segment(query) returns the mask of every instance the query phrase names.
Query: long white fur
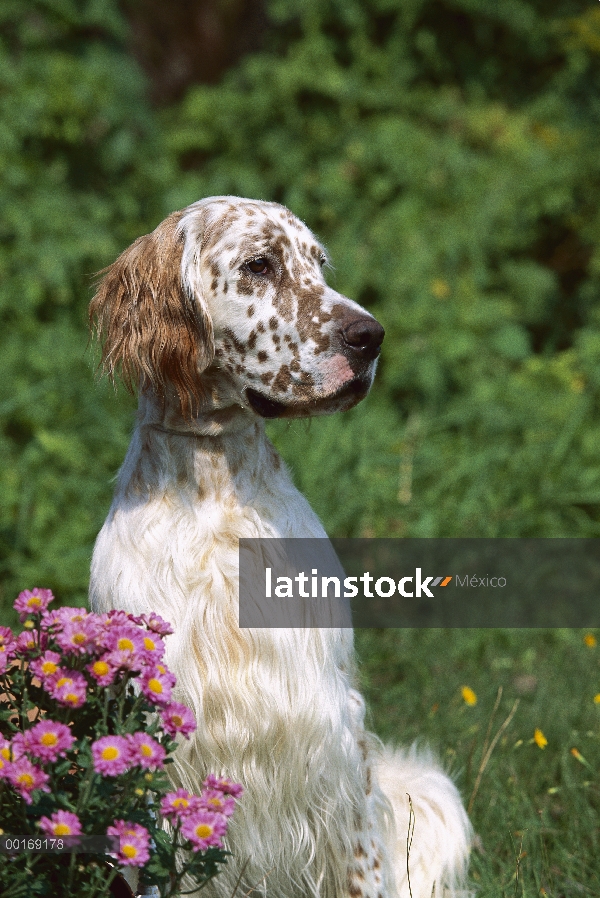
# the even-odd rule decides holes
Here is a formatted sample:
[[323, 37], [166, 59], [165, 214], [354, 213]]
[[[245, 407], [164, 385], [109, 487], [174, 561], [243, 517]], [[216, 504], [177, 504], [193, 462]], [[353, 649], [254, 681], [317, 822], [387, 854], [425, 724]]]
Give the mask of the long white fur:
[[[364, 729], [364, 702], [356, 689], [351, 629], [239, 629], [238, 624], [238, 540], [242, 537], [318, 537], [326, 540], [325, 531], [265, 435], [263, 421], [242, 401], [234, 380], [213, 366], [207, 370], [204, 397], [192, 420], [182, 418], [175, 390], [159, 398], [151, 388], [141, 392], [138, 421], [119, 479], [111, 510], [97, 541], [92, 562], [90, 601], [96, 612], [117, 607], [136, 614], [153, 610], [171, 622], [176, 633], [167, 640], [167, 662], [179, 680], [176, 697], [191, 707], [199, 724], [195, 737], [178, 748], [174, 779], [194, 791], [210, 771], [244, 784], [245, 792], [232, 820], [227, 845], [233, 854], [224, 870], [204, 891], [210, 897], [229, 898], [244, 864], [240, 895], [254, 887], [274, 898], [409, 898], [406, 847], [410, 795], [416, 819], [409, 867], [412, 898], [459, 894], [463, 888], [472, 831], [455, 785], [429, 754], [388, 750]], [[179, 224], [185, 238], [180, 277], [211, 317], [217, 345], [222, 321], [243, 321], [229, 289], [218, 311], [205, 286], [211, 275], [203, 271], [203, 229], [223, 212], [223, 197], [191, 206]], [[225, 199], [243, 214], [223, 239], [234, 246], [244, 238], [244, 200]], [[254, 202], [251, 207], [272, 218], [279, 207]], [[236, 251], [213, 245], [212, 252], [231, 256]]]

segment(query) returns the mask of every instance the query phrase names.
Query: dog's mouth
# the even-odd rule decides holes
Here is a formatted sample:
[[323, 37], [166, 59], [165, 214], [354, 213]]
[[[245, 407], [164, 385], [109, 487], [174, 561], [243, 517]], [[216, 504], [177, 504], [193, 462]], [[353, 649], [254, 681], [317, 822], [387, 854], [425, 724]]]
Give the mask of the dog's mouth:
[[262, 417], [268, 419], [288, 417], [307, 417], [320, 414], [326, 414], [330, 411], [341, 410], [341, 405], [345, 409], [349, 409], [363, 399], [369, 391], [370, 382], [357, 377], [339, 390], [329, 396], [287, 403], [275, 400], [251, 388], [246, 389], [247, 400], [253, 411]]

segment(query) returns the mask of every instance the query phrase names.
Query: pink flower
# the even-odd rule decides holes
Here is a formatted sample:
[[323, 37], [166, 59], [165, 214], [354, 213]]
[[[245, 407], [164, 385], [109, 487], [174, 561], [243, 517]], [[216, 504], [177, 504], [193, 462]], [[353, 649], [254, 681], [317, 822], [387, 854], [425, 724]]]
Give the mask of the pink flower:
[[225, 778], [216, 778], [213, 774], [209, 774], [203, 784], [206, 789], [219, 791], [225, 794], [231, 795], [237, 798], [244, 792], [243, 788], [240, 784], [236, 784]]
[[147, 662], [159, 662], [163, 656], [165, 649], [164, 643], [159, 636], [151, 632], [148, 632], [143, 635], [143, 642], [146, 653]]
[[3, 778], [7, 776], [11, 761], [11, 744], [7, 739], [0, 735], [0, 778]]
[[118, 669], [110, 662], [109, 655], [105, 654], [93, 662], [86, 666], [86, 669], [97, 682], [99, 685], [104, 686], [110, 685], [114, 680]]
[[61, 756], [65, 756], [67, 751], [71, 748], [75, 739], [67, 725], [46, 719], [39, 722], [24, 734], [24, 741], [27, 752], [45, 762], [54, 762]]
[[82, 706], [86, 700], [86, 696], [87, 684], [85, 678], [79, 671], [59, 669], [55, 674], [47, 678], [42, 684], [45, 690], [62, 705], [68, 706], [76, 708]]
[[11, 763], [7, 775], [7, 779], [24, 800], [28, 804], [32, 803], [31, 793], [37, 789], [47, 792], [51, 791], [47, 785], [49, 776], [25, 757], [21, 757]]
[[141, 670], [148, 659], [143, 640], [143, 633], [140, 628], [129, 622], [125, 624], [112, 625], [101, 634], [101, 645], [108, 650], [108, 659], [115, 668], [123, 668], [135, 670]]
[[54, 598], [51, 590], [47, 589], [34, 588], [33, 590], [25, 590], [20, 593], [13, 606], [18, 613], [22, 622], [32, 614], [41, 613], [45, 612], [49, 604]]
[[142, 732], [137, 732], [127, 737], [129, 743], [130, 753], [130, 761], [131, 765], [136, 765], [146, 769], [162, 767], [166, 753], [164, 748], [150, 736]]
[[15, 638], [10, 628], [2, 626], [0, 626], [0, 654], [4, 654], [6, 657], [10, 657], [15, 647]]
[[205, 850], [211, 846], [222, 847], [221, 837], [227, 832], [227, 820], [221, 815], [204, 810], [199, 810], [182, 819], [181, 833], [183, 837], [190, 840], [192, 844], [192, 850]]
[[157, 614], [153, 613], [146, 615], [142, 614], [140, 617], [140, 622], [145, 623], [148, 629], [162, 636], [171, 634], [174, 632], [170, 624]]
[[76, 836], [82, 833], [81, 823], [77, 815], [68, 811], [60, 810], [53, 814], [50, 818], [43, 816], [37, 823], [44, 833], [50, 837], [71, 836]]
[[27, 750], [26, 748], [25, 737], [22, 732], [17, 732], [12, 738], [11, 742], [9, 744], [8, 754], [3, 755], [12, 761], [17, 760], [25, 755]]
[[73, 685], [65, 684], [54, 691], [54, 696], [58, 702], [64, 706], [78, 708], [84, 705], [86, 701], [86, 687], [79, 685]]
[[107, 828], [107, 836], [117, 836], [119, 840], [119, 852], [110, 854], [121, 864], [127, 866], [143, 866], [149, 861], [149, 833], [144, 827], [138, 824], [121, 820], [115, 820], [114, 825]]
[[150, 702], [157, 704], [164, 704], [170, 701], [171, 695], [171, 690], [175, 682], [175, 677], [164, 666], [160, 664], [145, 671], [142, 677], [141, 684], [141, 689], [143, 693]]
[[[25, 654], [38, 649], [38, 640], [35, 632], [27, 629], [20, 633], [17, 638], [15, 645], [15, 650], [16, 652]], [[40, 634], [41, 640], [40, 648], [45, 648], [45, 634]]]
[[62, 650], [68, 654], [78, 654], [93, 653], [96, 647], [95, 640], [98, 629], [97, 625], [92, 615], [88, 615], [87, 618], [80, 621], [70, 621], [66, 623], [62, 629], [55, 634], [56, 641]]
[[116, 776], [125, 772], [131, 765], [131, 750], [127, 738], [117, 735], [100, 737], [91, 746], [92, 751], [94, 770], [106, 776]]
[[160, 717], [164, 730], [170, 735], [174, 737], [179, 732], [187, 738], [190, 734], [196, 730], [196, 722], [192, 711], [184, 705], [176, 702], [170, 702], [163, 707], [160, 712]]
[[201, 806], [206, 810], [222, 814], [227, 817], [231, 816], [234, 812], [235, 808], [235, 799], [231, 796], [226, 796], [222, 791], [214, 790], [203, 790], [200, 800]]
[[176, 792], [167, 793], [163, 798], [161, 802], [160, 809], [161, 814], [173, 823], [176, 824], [178, 820], [194, 812], [202, 809], [201, 804], [201, 799], [197, 796], [193, 795], [183, 788], [179, 788]]
[[41, 657], [31, 661], [30, 666], [32, 673], [42, 681], [58, 673], [60, 666], [61, 657], [57, 652], [47, 650]]

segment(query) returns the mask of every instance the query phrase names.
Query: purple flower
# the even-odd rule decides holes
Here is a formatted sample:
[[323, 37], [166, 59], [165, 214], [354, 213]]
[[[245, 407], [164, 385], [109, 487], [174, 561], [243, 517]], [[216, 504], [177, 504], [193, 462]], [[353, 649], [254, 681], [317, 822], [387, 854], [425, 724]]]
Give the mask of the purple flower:
[[54, 598], [51, 590], [47, 589], [34, 588], [33, 590], [25, 590], [20, 593], [12, 607], [19, 613], [21, 623], [32, 614], [45, 612], [49, 604]]
[[243, 788], [240, 784], [236, 784], [225, 778], [216, 778], [213, 774], [209, 774], [203, 784], [204, 788], [210, 790], [216, 790], [233, 796], [237, 798], [244, 792]]
[[203, 790], [200, 800], [201, 806], [205, 809], [214, 812], [220, 813], [229, 818], [234, 813], [235, 807], [235, 798], [229, 795], [226, 796], [221, 790]]
[[165, 749], [156, 741], [148, 735], [142, 732], [137, 732], [127, 737], [130, 749], [130, 761], [132, 765], [136, 765], [146, 769], [152, 769], [158, 767], [163, 767], [163, 763], [166, 755]]
[[53, 814], [50, 818], [43, 816], [37, 823], [44, 833], [50, 837], [73, 836], [81, 835], [82, 831], [80, 820], [76, 814], [63, 810], [59, 810]]
[[11, 763], [8, 771], [6, 777], [11, 784], [20, 794], [28, 805], [32, 803], [31, 793], [37, 789], [47, 792], [51, 791], [47, 785], [49, 776], [25, 757], [21, 757]]
[[145, 623], [148, 629], [162, 636], [169, 635], [174, 632], [170, 624], [157, 614], [153, 613], [147, 614], [149, 615], [142, 614], [139, 619], [141, 623]]
[[147, 662], [148, 655], [144, 645], [143, 632], [130, 621], [125, 624], [113, 624], [102, 632], [100, 639], [102, 645], [108, 652], [107, 660], [116, 668], [123, 668], [135, 670], [141, 670]]
[[121, 864], [127, 866], [143, 866], [149, 861], [149, 833], [144, 827], [138, 824], [121, 820], [115, 820], [114, 825], [107, 828], [107, 836], [118, 836], [120, 845], [118, 853], [110, 854]]
[[15, 637], [10, 628], [2, 626], [0, 626], [0, 654], [4, 654], [5, 659], [10, 657], [15, 648]]
[[114, 680], [118, 669], [111, 663], [109, 655], [105, 654], [93, 662], [87, 665], [86, 669], [97, 682], [99, 685], [104, 686], [110, 685]]
[[128, 770], [131, 765], [131, 751], [129, 742], [126, 737], [118, 735], [110, 735], [99, 738], [91, 745], [94, 770], [106, 776], [117, 776]]
[[86, 696], [87, 684], [85, 678], [80, 672], [72, 670], [65, 670], [60, 668], [54, 675], [47, 678], [42, 684], [44, 689], [61, 704], [75, 708], [82, 706], [86, 700]]
[[170, 735], [174, 737], [178, 732], [187, 737], [196, 730], [196, 722], [192, 711], [184, 705], [176, 702], [170, 702], [160, 709], [160, 716], [163, 728]]
[[59, 671], [60, 667], [61, 656], [56, 652], [48, 650], [40, 657], [31, 661], [30, 668], [33, 674], [43, 681], [47, 678], [55, 675]]
[[0, 735], [0, 778], [3, 778], [7, 776], [10, 765], [12, 759], [11, 754], [11, 744], [7, 739]]
[[144, 671], [141, 682], [141, 689], [143, 693], [150, 702], [157, 704], [164, 704], [170, 701], [172, 688], [175, 682], [174, 676], [163, 665], [159, 664], [154, 667]]
[[22, 653], [26, 654], [30, 652], [38, 649], [38, 647], [45, 648], [45, 634], [40, 634], [41, 641], [41, 645], [38, 644], [38, 640], [35, 632], [27, 628], [18, 635], [15, 645], [15, 651], [18, 653]]
[[202, 809], [201, 804], [201, 799], [197, 796], [193, 795], [183, 788], [179, 788], [176, 792], [167, 793], [163, 798], [161, 802], [160, 809], [161, 814], [173, 823], [176, 824], [178, 820], [194, 812]]
[[221, 837], [227, 832], [227, 821], [222, 815], [203, 810], [199, 810], [183, 818], [181, 829], [181, 833], [184, 838], [189, 839], [192, 844], [192, 851], [205, 850], [211, 846], [222, 847]]
[[56, 641], [62, 650], [68, 654], [78, 654], [93, 653], [96, 647], [95, 641], [98, 630], [98, 625], [91, 614], [81, 621], [68, 621], [61, 630], [55, 634]]
[[26, 750], [29, 754], [39, 758], [45, 762], [54, 762], [61, 756], [65, 756], [67, 751], [71, 748], [75, 739], [67, 725], [46, 719], [39, 722], [24, 734], [24, 742]]

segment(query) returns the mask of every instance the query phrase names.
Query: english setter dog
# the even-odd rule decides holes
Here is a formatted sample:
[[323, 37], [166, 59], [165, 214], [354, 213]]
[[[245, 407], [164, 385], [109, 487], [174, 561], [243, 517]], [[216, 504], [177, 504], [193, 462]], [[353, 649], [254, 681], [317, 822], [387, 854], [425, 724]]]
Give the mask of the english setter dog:
[[[457, 895], [464, 888], [471, 829], [455, 785], [428, 753], [385, 748], [364, 727], [365, 704], [355, 685], [352, 630], [331, 628], [241, 629], [238, 625], [238, 542], [241, 537], [327, 537], [319, 519], [293, 484], [286, 467], [265, 434], [264, 418], [298, 418], [350, 409], [366, 395], [373, 379], [384, 328], [364, 309], [327, 286], [321, 270], [327, 255], [307, 227], [278, 203], [213, 196], [169, 216], [155, 231], [136, 240], [105, 272], [89, 311], [103, 340], [103, 367], [140, 391], [138, 422], [120, 475], [112, 507], [96, 543], [91, 571], [90, 604], [99, 613], [116, 607], [137, 614], [153, 610], [172, 623], [175, 632], [167, 641], [167, 661], [178, 678], [178, 699], [193, 709], [199, 725], [194, 738], [177, 749], [174, 780], [196, 790], [209, 770], [242, 783], [246, 790], [231, 823], [228, 846], [233, 855], [223, 873], [206, 887], [206, 895], [230, 898], [243, 867], [240, 895], [254, 887], [274, 898], [423, 898]], [[408, 862], [409, 796], [414, 810], [414, 834]]]

